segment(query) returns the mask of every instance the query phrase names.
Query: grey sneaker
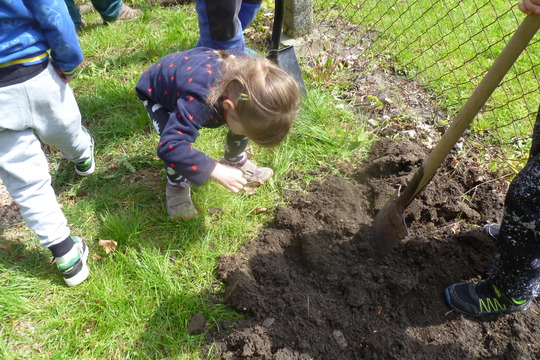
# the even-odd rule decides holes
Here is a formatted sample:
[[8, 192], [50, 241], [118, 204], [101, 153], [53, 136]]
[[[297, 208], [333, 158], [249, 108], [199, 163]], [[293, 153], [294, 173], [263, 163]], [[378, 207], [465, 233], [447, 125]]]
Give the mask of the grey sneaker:
[[94, 11], [94, 8], [91, 2], [86, 2], [78, 7], [80, 14], [85, 14], [90, 13]]
[[500, 224], [496, 223], [495, 223], [484, 224], [483, 229], [484, 233], [488, 235], [494, 239], [497, 240], [500, 230]]
[[183, 219], [188, 220], [196, 216], [197, 212], [191, 199], [190, 189], [190, 185], [185, 183], [181, 185], [175, 186], [167, 183], [166, 189], [167, 211], [170, 219], [175, 221]]
[[66, 283], [70, 287], [75, 286], [83, 282], [89, 275], [89, 270], [87, 265], [87, 261], [89, 253], [88, 247], [82, 238], [74, 236], [71, 237], [74, 242], [74, 246], [76, 250], [76, 256], [67, 259], [63, 257], [55, 259], [59, 271], [63, 277]]
[[227, 162], [223, 157], [220, 161], [220, 163], [234, 167], [240, 169], [248, 182], [256, 182], [262, 185], [270, 179], [274, 174], [273, 170], [269, 168], [257, 166], [257, 165], [248, 159], [242, 162], [236, 164]]
[[84, 132], [90, 136], [90, 140], [91, 142], [90, 146], [91, 150], [91, 156], [85, 160], [81, 162], [77, 163], [75, 163], [75, 169], [76, 173], [80, 176], [87, 176], [91, 174], [95, 171], [94, 150], [94, 140], [92, 136], [89, 132], [85, 127], [82, 127], [83, 131]]
[[137, 18], [137, 17], [143, 13], [140, 9], [134, 9], [128, 6], [129, 5], [122, 4], [119, 12], [119, 16], [115, 19], [112, 21], [125, 20], [129, 20]]

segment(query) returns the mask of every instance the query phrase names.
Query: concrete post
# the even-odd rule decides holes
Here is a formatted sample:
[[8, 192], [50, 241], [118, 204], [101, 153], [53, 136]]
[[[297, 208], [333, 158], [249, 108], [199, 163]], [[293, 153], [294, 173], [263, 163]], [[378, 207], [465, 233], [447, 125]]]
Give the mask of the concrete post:
[[284, 7], [283, 33], [290, 38], [296, 38], [308, 35], [311, 33], [313, 25], [313, 4], [312, 0], [284, 0]]

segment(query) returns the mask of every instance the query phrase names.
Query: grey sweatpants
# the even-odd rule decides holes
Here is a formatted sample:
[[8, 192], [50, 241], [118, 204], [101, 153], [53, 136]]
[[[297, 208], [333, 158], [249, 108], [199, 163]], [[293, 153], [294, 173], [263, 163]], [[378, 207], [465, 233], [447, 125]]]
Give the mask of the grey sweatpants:
[[42, 150], [40, 141], [60, 150], [64, 158], [76, 162], [83, 160], [91, 156], [90, 137], [82, 129], [80, 112], [72, 91], [69, 86], [62, 81], [50, 63], [46, 69], [34, 77], [22, 83], [8, 86], [0, 87], [0, 103], [2, 107], [0, 114], [0, 178], [11, 196], [21, 209], [21, 214], [28, 227], [37, 234], [40, 244], [44, 247], [49, 247], [65, 239], [70, 233], [66, 219], [57, 200], [52, 186], [46, 157]]

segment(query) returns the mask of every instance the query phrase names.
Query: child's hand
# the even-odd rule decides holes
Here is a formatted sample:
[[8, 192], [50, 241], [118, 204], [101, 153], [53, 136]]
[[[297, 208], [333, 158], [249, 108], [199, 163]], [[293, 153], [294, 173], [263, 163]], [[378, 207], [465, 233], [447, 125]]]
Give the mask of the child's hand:
[[236, 168], [225, 165], [218, 163], [213, 171], [210, 176], [214, 179], [221, 183], [226, 188], [235, 193], [241, 190], [247, 183], [247, 181], [244, 177], [242, 171]]
[[58, 71], [59, 76], [60, 74], [61, 81], [67, 84], [68, 83], [73, 79], [73, 75], [69, 76], [66, 75], [60, 71]]

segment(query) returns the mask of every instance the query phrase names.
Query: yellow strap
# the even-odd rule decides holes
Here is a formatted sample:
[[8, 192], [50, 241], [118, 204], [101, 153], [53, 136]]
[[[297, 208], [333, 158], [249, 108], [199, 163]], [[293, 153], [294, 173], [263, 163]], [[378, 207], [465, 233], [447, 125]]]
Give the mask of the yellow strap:
[[0, 68], [2, 68], [14, 65], [31, 62], [35, 62], [42, 59], [46, 58], [48, 55], [47, 51], [46, 52], [42, 54], [34, 57], [29, 58], [19, 59], [0, 64]]

